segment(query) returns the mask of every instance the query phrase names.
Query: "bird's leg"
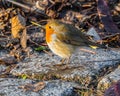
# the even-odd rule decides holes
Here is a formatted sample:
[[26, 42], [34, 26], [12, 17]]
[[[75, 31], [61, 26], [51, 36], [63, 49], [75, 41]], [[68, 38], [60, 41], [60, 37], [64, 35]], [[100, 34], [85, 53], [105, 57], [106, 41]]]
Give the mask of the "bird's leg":
[[66, 59], [66, 63], [67, 65], [70, 64], [70, 59], [71, 57], [67, 58]]
[[69, 68], [69, 65], [67, 64], [70, 64], [70, 56], [69, 58], [65, 58], [61, 59], [61, 63], [59, 64], [55, 64], [54, 67], [58, 68], [60, 70], [66, 70], [64, 69]]
[[66, 58], [64, 58], [60, 60], [60, 64], [54, 65], [55, 66], [61, 66], [65, 65], [65, 62]]
[[61, 60], [61, 64], [70, 64], [70, 57], [68, 58], [64, 58]]
[[66, 59], [67, 58], [63, 58], [61, 61], [61, 64], [65, 64], [64, 63]]

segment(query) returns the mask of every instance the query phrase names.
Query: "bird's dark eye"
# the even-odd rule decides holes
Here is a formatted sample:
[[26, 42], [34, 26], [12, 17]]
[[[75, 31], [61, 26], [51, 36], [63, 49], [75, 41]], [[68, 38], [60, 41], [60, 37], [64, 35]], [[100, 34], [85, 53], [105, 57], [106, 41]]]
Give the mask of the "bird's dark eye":
[[51, 26], [48, 27], [51, 29]]

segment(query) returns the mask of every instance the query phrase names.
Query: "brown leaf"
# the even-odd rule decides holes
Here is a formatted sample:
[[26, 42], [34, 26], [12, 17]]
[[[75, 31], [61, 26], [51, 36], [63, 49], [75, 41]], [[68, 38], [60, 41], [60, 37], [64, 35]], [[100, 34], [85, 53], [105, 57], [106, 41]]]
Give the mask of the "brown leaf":
[[98, 6], [97, 5], [98, 13], [98, 14], [103, 24], [105, 29], [107, 32], [107, 34], [113, 34], [120, 33], [120, 31], [116, 25], [114, 23], [110, 13], [108, 5], [105, 0], [97, 0]]
[[25, 19], [24, 17], [23, 17], [19, 14], [11, 18], [11, 23], [12, 27], [11, 32], [12, 30], [12, 36], [15, 38], [20, 38], [20, 32], [24, 29], [26, 24]]
[[107, 37], [103, 38], [102, 42], [105, 44], [106, 44], [110, 47], [119, 48], [120, 46], [120, 34], [114, 34], [116, 35], [111, 35]]
[[15, 57], [11, 56], [10, 57], [6, 57], [0, 58], [0, 64], [3, 64], [8, 65], [16, 63], [16, 61]]
[[36, 92], [43, 89], [45, 87], [45, 83], [43, 82], [39, 82], [35, 84], [29, 84], [21, 86], [18, 87], [21, 88], [25, 90], [26, 91], [32, 91]]
[[26, 28], [24, 28], [22, 35], [20, 39], [20, 43], [23, 48], [26, 48], [27, 46], [27, 39]]

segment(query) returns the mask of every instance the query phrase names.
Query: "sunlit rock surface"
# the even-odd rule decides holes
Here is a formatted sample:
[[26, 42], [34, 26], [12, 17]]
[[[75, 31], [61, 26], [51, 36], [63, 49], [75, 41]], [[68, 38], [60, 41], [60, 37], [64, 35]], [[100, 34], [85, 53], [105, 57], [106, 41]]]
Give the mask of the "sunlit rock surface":
[[40, 90], [36, 92], [30, 91], [25, 91], [25, 90], [20, 88], [20, 86], [25, 86], [23, 85], [29, 84], [38, 83], [32, 80], [27, 79], [25, 80], [21, 79], [9, 78], [0, 78], [0, 96], [77, 96], [77, 92], [76, 94], [73, 89], [75, 89], [73, 88], [79, 86], [78, 84], [69, 82], [59, 81], [61, 80], [51, 81], [45, 81], [45, 85], [44, 89]]
[[[90, 85], [89, 84], [97, 82], [100, 76], [104, 76], [104, 74], [111, 70], [115, 69], [119, 64], [120, 60], [120, 51], [116, 51], [103, 49], [96, 49], [98, 50], [93, 50], [96, 54], [89, 53], [87, 52], [79, 51], [78, 53], [74, 54], [70, 60], [71, 61], [70, 64], [65, 64], [61, 65], [60, 62], [61, 58], [55, 55], [50, 55], [46, 53], [39, 53], [41, 54], [36, 53], [32, 55], [31, 56], [30, 58], [26, 58], [23, 62], [18, 63], [16, 68], [13, 69], [10, 73], [14, 75], [19, 76], [23, 74], [25, 74], [29, 77], [27, 78], [36, 78], [40, 80], [48, 80], [59, 79], [72, 81], [81, 83], [86, 86]], [[90, 48], [89, 49], [90, 51]]]
[[[25, 76], [26, 80], [19, 79], [13, 78], [6, 78], [8, 79], [1, 78], [0, 85], [1, 86], [0, 93], [1, 94], [4, 96], [14, 96], [10, 94], [15, 94], [15, 96], [26, 96], [26, 94], [29, 96], [55, 96], [51, 94], [55, 94], [57, 96], [66, 96], [75, 96], [72, 94], [75, 94], [72, 89], [75, 87], [77, 82], [79, 84], [76, 86], [88, 87], [90, 90], [92, 86], [93, 87], [97, 87], [99, 91], [104, 92], [103, 88], [104, 89], [108, 88], [105, 86], [107, 81], [109, 84], [109, 79], [106, 79], [106, 77], [110, 77], [112, 81], [118, 81], [119, 79], [119, 67], [118, 67], [120, 63], [120, 51], [114, 50], [96, 49], [98, 50], [91, 50], [96, 53], [94, 54], [86, 52], [80, 51], [73, 55], [70, 60], [70, 64], [61, 64], [60, 60], [62, 59], [59, 56], [55, 55], [48, 54], [46, 53], [40, 52], [42, 53], [34, 52], [31, 54], [29, 58], [27, 56], [24, 60], [17, 63], [16, 64], [16, 65], [9, 73], [13, 75], [13, 76], [17, 76], [20, 78], [25, 78], [22, 76]], [[32, 92], [25, 92], [21, 89], [18, 88], [19, 85], [23, 85], [28, 83], [32, 83], [33, 82], [32, 80], [43, 80], [41, 81], [50, 82], [51, 80], [55, 80], [53, 83], [53, 81], [38, 93]], [[4, 65], [0, 65], [0, 72], [3, 73], [3, 72], [7, 67]], [[1, 58], [5, 57], [3, 56], [5, 55], [1, 55]], [[16, 95], [18, 93], [21, 95]], [[11, 82], [12, 83], [7, 83], [7, 82]], [[54, 87], [51, 90], [50, 88]], [[27, 79], [33, 79], [31, 80], [29, 80]], [[105, 83], [102, 81], [106, 81]], [[13, 84], [12, 86], [9, 84]], [[54, 91], [53, 93], [52, 93], [53, 89]], [[47, 95], [45, 94], [49, 94], [51, 95]], [[58, 93], [55, 92], [57, 91]], [[115, 74], [114, 72], [115, 70]]]

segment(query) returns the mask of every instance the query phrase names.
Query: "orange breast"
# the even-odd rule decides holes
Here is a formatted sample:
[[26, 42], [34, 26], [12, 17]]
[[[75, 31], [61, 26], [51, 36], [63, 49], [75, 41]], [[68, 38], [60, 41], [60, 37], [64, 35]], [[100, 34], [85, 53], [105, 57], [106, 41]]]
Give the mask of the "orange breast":
[[47, 43], [51, 42], [52, 39], [51, 36], [54, 32], [55, 31], [51, 28], [50, 27], [47, 23], [46, 28], [46, 41]]

